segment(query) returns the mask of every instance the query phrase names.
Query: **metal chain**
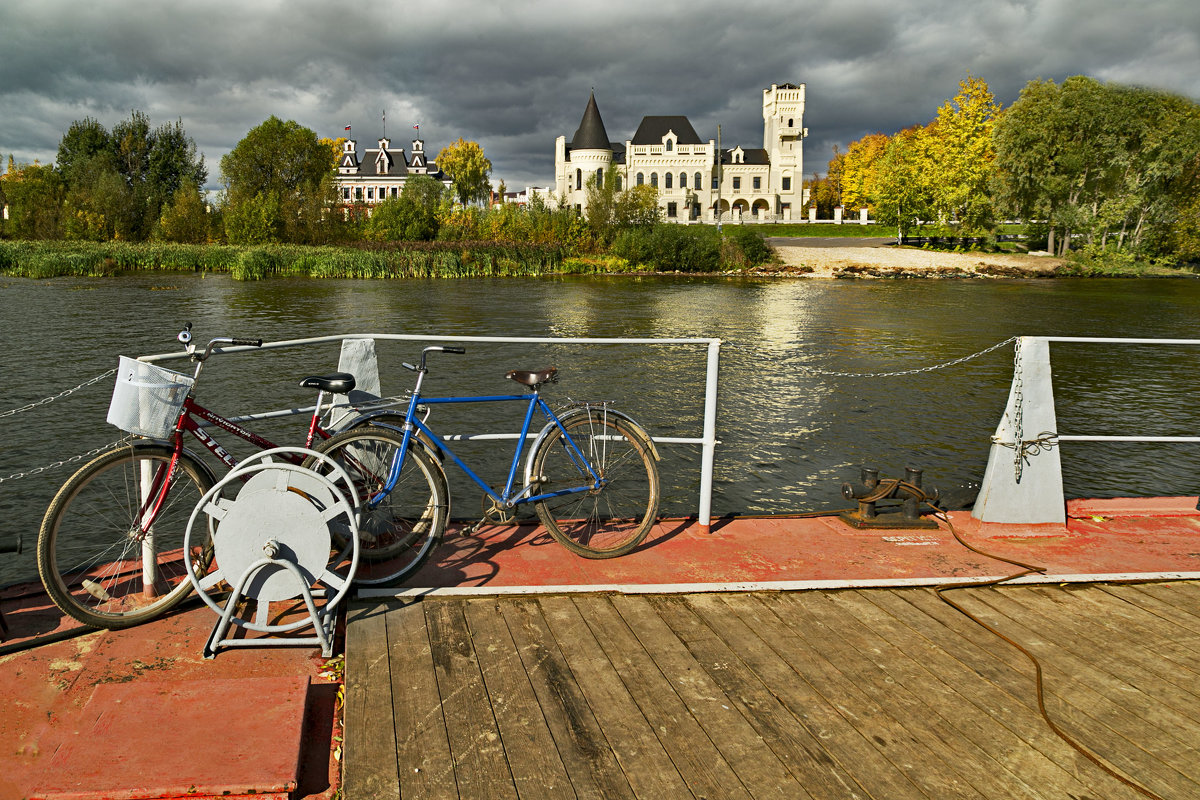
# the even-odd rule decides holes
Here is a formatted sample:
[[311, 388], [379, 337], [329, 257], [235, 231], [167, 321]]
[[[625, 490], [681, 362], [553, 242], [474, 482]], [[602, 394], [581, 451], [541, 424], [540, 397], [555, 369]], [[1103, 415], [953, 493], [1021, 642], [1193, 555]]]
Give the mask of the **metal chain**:
[[1015, 401], [1014, 420], [1015, 429], [1014, 440], [1014, 458], [1015, 480], [1019, 485], [1022, 477], [1025, 457], [1023, 438], [1023, 376], [1021, 360], [1021, 344], [1018, 338], [1014, 347], [1014, 372], [1013, 395]]
[[135, 436], [130, 435], [121, 439], [82, 454], [23, 472], [16, 473], [7, 477], [0, 477], [0, 483], [37, 475], [99, 454], [119, 446], [136, 438]]
[[9, 417], [41, 406], [70, 395], [79, 390], [111, 376], [118, 371], [114, 368], [87, 381], [73, 388], [65, 390], [57, 394], [35, 402], [30, 403], [22, 407], [2, 412], [0, 412], [0, 418]]
[[925, 373], [954, 366], [985, 355], [1016, 341], [1019, 347], [1019, 338], [1014, 336], [975, 353], [936, 365], [906, 370], [880, 373], [866, 373], [827, 371], [814, 368], [800, 367], [799, 371], [811, 375], [831, 377], [850, 377], [875, 378], [904, 376]]

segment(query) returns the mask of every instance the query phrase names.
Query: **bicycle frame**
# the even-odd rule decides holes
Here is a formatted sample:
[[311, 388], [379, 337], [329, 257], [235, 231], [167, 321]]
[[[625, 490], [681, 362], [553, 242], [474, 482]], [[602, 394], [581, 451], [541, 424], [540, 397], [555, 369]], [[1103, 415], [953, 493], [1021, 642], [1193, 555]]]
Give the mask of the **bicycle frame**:
[[[541, 501], [554, 497], [590, 491], [604, 486], [604, 480], [595, 473], [588, 458], [583, 455], [558, 418], [536, 391], [528, 395], [499, 395], [460, 397], [421, 397], [420, 392], [420, 380], [410, 399], [405, 421], [403, 443], [383, 491], [375, 498], [368, 501], [372, 507], [378, 504], [394, 487], [398, 480], [413, 437], [419, 430], [437, 444], [467, 476], [501, 507], [510, 508], [516, 505]], [[418, 405], [501, 402], [514, 402], [523, 401], [527, 404], [521, 430], [503, 491], [499, 492], [484, 480], [431, 429], [417, 414]], [[533, 483], [527, 483], [519, 487], [515, 486], [517, 470], [523, 453], [535, 410], [540, 410], [550, 424], [557, 426], [562, 432], [572, 458], [581, 472], [590, 476], [590, 483], [553, 492], [533, 495]]]

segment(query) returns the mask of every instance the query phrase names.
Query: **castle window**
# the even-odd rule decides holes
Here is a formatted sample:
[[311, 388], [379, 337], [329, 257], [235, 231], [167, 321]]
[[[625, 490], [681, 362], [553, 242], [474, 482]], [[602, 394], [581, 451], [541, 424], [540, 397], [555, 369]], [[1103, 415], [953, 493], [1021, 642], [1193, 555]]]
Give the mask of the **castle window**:
[[733, 177], [732, 182], [732, 188], [735, 190], [740, 190], [741, 186], [741, 177]]
[[665, 142], [665, 148], [667, 152], [671, 152], [673, 149], [673, 141], [669, 139]]
[[623, 183], [620, 174], [617, 174], [615, 179], [616, 183], [616, 191], [623, 191]]
[[640, 186], [644, 184], [644, 173], [638, 172], [636, 176], [636, 185]]
[[597, 187], [601, 187], [603, 184], [603, 168], [598, 168], [596, 174], [596, 183]]
[[715, 172], [712, 177], [712, 189], [716, 191], [719, 187], [719, 180], [718, 176]]
[[667, 204], [667, 218], [673, 218], [677, 217], [677, 204], [673, 202]]
[[789, 118], [787, 123], [787, 127], [792, 128], [790, 127], [794, 127], [794, 120], [793, 118]]
[[673, 189], [673, 177], [671, 173], [666, 173], [664, 176], [664, 189]]
[[582, 187], [582, 173], [581, 169], [576, 169], [576, 190], [580, 190]]
[[696, 172], [693, 177], [694, 177], [693, 184], [694, 188], [698, 190], [702, 188], [702, 176], [700, 172]]
[[686, 173], [680, 173], [679, 178], [679, 186], [682, 190], [687, 188], [687, 178]]
[[757, 190], [761, 190], [761, 177], [755, 177], [752, 178], [753, 184], [753, 189]]
[[656, 172], [652, 172], [650, 178], [650, 182], [653, 187], [658, 188], [658, 176]]
[[781, 189], [784, 191], [791, 191], [791, 176], [786, 176], [781, 179]]

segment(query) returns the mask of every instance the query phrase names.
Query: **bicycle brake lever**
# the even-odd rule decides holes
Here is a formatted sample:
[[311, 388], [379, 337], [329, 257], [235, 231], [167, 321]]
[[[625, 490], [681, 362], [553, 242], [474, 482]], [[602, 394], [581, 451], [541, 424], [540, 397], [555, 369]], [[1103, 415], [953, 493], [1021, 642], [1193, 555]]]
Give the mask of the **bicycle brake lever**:
[[402, 362], [402, 367], [414, 372], [418, 371], [418, 367], [414, 365], [407, 362]]

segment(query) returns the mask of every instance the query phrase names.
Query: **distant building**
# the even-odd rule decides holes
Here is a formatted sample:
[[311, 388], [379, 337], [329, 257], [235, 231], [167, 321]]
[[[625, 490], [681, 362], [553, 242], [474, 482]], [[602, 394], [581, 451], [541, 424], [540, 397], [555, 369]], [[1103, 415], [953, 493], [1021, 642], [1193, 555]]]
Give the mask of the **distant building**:
[[805, 86], [786, 83], [763, 89], [762, 110], [764, 125], [763, 148], [723, 147], [718, 164], [716, 139], [701, 140], [686, 116], [645, 116], [632, 138], [621, 142], [610, 141], [592, 93], [580, 124], [571, 141], [560, 135], [555, 144], [555, 194], [581, 213], [585, 211], [588, 178], [602, 180], [607, 170], [618, 169], [622, 187], [645, 184], [657, 187], [660, 207], [667, 221], [715, 221], [718, 206], [723, 219], [755, 221], [800, 219], [804, 196], [802, 151]]
[[439, 181], [448, 188], [453, 181], [437, 168], [436, 164], [429, 160], [424, 150], [424, 141], [419, 138], [413, 140], [411, 153], [407, 157], [403, 148], [392, 148], [390, 140], [385, 137], [378, 139], [378, 147], [365, 150], [360, 160], [355, 139], [349, 139], [344, 143], [336, 177], [340, 197], [344, 205], [373, 205], [399, 196], [407, 179], [415, 175], [425, 175]]

